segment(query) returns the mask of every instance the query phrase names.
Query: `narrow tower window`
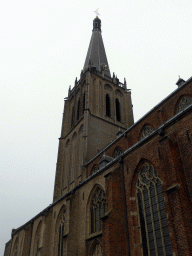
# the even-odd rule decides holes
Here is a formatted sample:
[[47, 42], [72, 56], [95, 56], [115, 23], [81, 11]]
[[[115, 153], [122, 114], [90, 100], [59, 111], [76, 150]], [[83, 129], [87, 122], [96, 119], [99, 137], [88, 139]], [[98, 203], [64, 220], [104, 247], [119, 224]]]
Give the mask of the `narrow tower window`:
[[120, 107], [120, 103], [118, 98], [115, 99], [116, 109], [116, 119], [117, 121], [121, 121], [121, 116]]
[[110, 117], [111, 115], [110, 102], [110, 98], [109, 94], [106, 94], [106, 116]]
[[158, 176], [157, 172], [152, 165], [148, 163], [144, 163], [138, 176], [137, 187], [137, 198], [140, 221], [141, 234], [143, 249], [143, 256], [154, 255], [171, 256], [172, 252], [170, 239], [166, 212], [164, 198], [162, 188], [162, 183]]
[[80, 98], [78, 99], [77, 110], [77, 122], [79, 120], [80, 106]]
[[84, 113], [85, 107], [85, 92], [83, 95], [83, 100], [82, 113]]

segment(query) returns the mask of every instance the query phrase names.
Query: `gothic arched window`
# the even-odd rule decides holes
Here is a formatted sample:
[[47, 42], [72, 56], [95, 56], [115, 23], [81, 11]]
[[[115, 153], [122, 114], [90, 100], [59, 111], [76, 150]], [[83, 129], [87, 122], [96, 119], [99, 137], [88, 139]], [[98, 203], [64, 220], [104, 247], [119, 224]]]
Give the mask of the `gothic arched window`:
[[111, 115], [110, 102], [110, 98], [109, 94], [106, 94], [105, 98], [106, 104], [106, 116], [110, 117]]
[[17, 237], [14, 244], [13, 250], [13, 254], [11, 255], [16, 256], [17, 256], [18, 252], [18, 237]]
[[104, 191], [101, 188], [97, 187], [94, 194], [92, 198], [90, 209], [91, 217], [91, 233], [94, 233], [100, 231], [102, 228], [102, 222], [101, 217], [104, 215], [106, 207], [106, 199]]
[[113, 155], [114, 159], [115, 158], [119, 156], [123, 153], [123, 150], [122, 149], [117, 147], [114, 152]]
[[37, 230], [35, 235], [34, 244], [34, 250], [33, 255], [35, 256], [39, 256], [40, 254], [40, 250], [42, 246], [42, 233], [41, 235], [42, 229], [42, 221], [40, 221], [38, 225]]
[[191, 104], [192, 104], [192, 97], [190, 96], [184, 96], [179, 100], [178, 105], [176, 110], [176, 114], [177, 113], [183, 110], [188, 106]]
[[143, 256], [154, 255], [171, 256], [172, 252], [170, 239], [166, 212], [164, 198], [162, 188], [162, 183], [158, 176], [157, 172], [152, 165], [148, 163], [144, 163], [141, 168], [139, 173], [136, 187], [137, 193], [137, 198], [139, 214], [141, 233], [143, 249]]
[[62, 214], [60, 223], [57, 231], [58, 233], [58, 256], [63, 256], [64, 246], [64, 235], [65, 229], [66, 217], [65, 219], [66, 210], [64, 210]]
[[79, 120], [80, 108], [80, 98], [78, 99], [77, 108], [77, 122]]
[[117, 121], [121, 121], [121, 114], [120, 107], [120, 103], [118, 98], [115, 99], [116, 111], [116, 117]]
[[154, 130], [154, 128], [153, 127], [149, 125], [145, 125], [142, 130], [141, 135], [141, 139], [151, 134]]
[[98, 171], [99, 169], [97, 165], [94, 165], [91, 171], [91, 175], [92, 174]]
[[102, 256], [102, 247], [100, 243], [96, 243], [93, 247], [90, 255], [93, 256]]

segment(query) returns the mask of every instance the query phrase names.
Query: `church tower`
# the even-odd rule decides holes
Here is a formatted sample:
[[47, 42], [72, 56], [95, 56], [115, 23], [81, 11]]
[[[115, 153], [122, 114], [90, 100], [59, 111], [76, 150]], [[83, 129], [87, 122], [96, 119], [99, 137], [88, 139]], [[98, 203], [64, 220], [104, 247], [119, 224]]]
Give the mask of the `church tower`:
[[57, 163], [53, 201], [55, 201], [79, 184], [82, 180], [86, 179], [87, 175], [83, 166], [87, 162], [108, 144], [116, 138], [116, 134], [119, 129], [125, 130], [133, 124], [133, 116], [130, 90], [127, 90], [126, 79], [122, 84], [115, 75], [111, 76], [103, 42], [101, 32], [101, 21], [97, 16], [93, 21], [93, 26], [92, 35], [89, 46], [83, 69], [81, 72], [79, 81], [76, 77], [75, 83], [73, 88], [69, 87], [68, 96], [65, 100], [61, 135], [59, 142], [58, 156]]

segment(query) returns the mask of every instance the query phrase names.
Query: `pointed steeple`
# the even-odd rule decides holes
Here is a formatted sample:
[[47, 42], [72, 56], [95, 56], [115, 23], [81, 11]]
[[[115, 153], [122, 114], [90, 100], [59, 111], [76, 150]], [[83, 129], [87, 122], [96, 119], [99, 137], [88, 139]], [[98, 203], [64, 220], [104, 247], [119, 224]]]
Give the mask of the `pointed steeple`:
[[91, 66], [89, 65], [96, 67], [97, 70], [99, 71], [103, 71], [104, 73], [105, 74], [111, 77], [107, 59], [103, 42], [101, 32], [101, 21], [97, 16], [93, 21], [93, 26], [92, 35], [88, 50], [84, 66], [84, 70]]

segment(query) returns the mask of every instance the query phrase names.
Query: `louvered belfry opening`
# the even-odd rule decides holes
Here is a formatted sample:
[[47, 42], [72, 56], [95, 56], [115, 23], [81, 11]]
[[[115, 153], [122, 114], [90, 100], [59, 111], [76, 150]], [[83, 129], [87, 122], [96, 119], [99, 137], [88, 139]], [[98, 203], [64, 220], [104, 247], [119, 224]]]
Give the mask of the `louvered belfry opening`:
[[105, 101], [106, 99], [106, 116], [110, 117], [111, 115], [110, 102], [110, 98], [109, 94], [106, 94]]
[[116, 111], [116, 117], [117, 121], [121, 121], [121, 116], [120, 107], [120, 103], [118, 98], [115, 99]]
[[158, 176], [157, 172], [151, 164], [145, 162], [142, 166], [138, 176], [137, 187], [137, 201], [139, 213], [140, 227], [142, 240], [143, 250], [143, 255], [146, 256], [150, 255], [151, 256], [162, 255], [171, 256], [172, 252], [169, 232], [166, 212], [164, 198], [162, 188], [162, 183]]

